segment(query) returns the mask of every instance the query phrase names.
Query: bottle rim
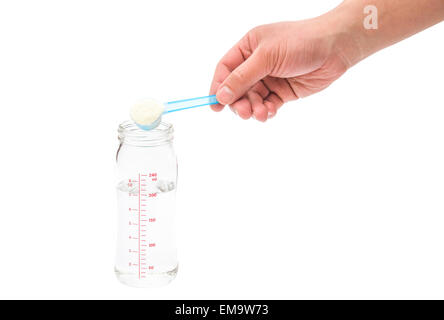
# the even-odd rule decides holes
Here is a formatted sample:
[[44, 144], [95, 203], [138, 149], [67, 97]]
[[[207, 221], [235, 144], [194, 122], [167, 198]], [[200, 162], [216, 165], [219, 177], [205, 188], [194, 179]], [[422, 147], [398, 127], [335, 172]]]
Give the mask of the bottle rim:
[[161, 122], [156, 128], [149, 130], [143, 130], [138, 127], [132, 120], [128, 120], [123, 122], [119, 125], [118, 132], [118, 138], [121, 143], [137, 146], [147, 147], [156, 146], [169, 143], [173, 140], [173, 132], [174, 132], [172, 124]]

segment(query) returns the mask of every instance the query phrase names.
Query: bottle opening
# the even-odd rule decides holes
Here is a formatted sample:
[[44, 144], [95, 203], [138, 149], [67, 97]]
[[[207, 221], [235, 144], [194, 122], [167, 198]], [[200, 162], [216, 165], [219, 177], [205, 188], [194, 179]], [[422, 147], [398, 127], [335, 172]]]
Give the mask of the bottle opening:
[[172, 124], [162, 122], [155, 128], [151, 130], [143, 130], [138, 127], [133, 121], [127, 120], [119, 125], [118, 132], [118, 136], [120, 143], [123, 143], [136, 146], [149, 147], [156, 146], [168, 143], [172, 141], [174, 132]]

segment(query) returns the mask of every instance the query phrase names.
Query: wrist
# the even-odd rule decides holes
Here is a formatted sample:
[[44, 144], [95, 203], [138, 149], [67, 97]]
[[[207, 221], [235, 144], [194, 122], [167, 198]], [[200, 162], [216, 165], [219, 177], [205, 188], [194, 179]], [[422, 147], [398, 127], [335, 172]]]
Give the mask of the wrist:
[[[339, 6], [324, 15], [324, 19], [334, 35], [335, 42], [335, 46], [351, 66], [355, 64], [374, 53], [444, 20], [444, 0], [404, 0], [400, 1], [384, 0], [344, 0]], [[372, 25], [368, 25], [371, 19]]]
[[333, 49], [344, 61], [348, 67], [351, 67], [359, 62], [371, 54], [371, 49], [365, 41], [363, 34], [363, 5], [356, 6], [356, 2], [352, 1], [344, 1], [343, 3], [331, 11], [322, 16], [325, 22], [325, 25], [333, 40]]

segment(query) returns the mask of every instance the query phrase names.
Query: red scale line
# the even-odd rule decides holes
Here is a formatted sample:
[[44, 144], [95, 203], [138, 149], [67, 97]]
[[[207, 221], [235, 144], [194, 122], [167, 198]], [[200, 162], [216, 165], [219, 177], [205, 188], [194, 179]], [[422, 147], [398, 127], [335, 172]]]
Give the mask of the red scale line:
[[139, 248], [138, 252], [139, 264], [139, 280], [141, 275], [140, 264], [140, 233], [140, 173], [139, 175], [139, 180], [138, 178], [139, 184], [139, 212], [138, 217], [139, 221], [138, 225], [139, 233], [138, 231], [139, 235], [138, 248]]

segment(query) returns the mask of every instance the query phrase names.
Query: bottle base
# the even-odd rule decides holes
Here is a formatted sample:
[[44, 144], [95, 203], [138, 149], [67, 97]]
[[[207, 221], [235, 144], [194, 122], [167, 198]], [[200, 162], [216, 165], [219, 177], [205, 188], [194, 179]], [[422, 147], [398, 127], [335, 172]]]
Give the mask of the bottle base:
[[160, 287], [165, 286], [175, 279], [178, 271], [178, 265], [173, 270], [161, 273], [151, 273], [146, 276], [146, 278], [140, 279], [137, 274], [120, 272], [119, 270], [115, 269], [115, 273], [118, 280], [122, 283], [128, 286], [142, 288], [156, 287]]

